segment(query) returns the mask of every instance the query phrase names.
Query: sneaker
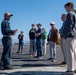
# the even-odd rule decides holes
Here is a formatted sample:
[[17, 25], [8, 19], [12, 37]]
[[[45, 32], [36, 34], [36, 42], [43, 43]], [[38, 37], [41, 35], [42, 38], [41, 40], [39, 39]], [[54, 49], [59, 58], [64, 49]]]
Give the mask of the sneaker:
[[15, 52], [18, 53], [20, 52]]
[[36, 55], [38, 54], [34, 54], [34, 57], [38, 56]]
[[46, 54], [43, 54], [43, 56], [46, 56]]
[[42, 59], [42, 57], [37, 58], [40, 59]]
[[62, 62], [62, 63], [59, 64], [61, 65], [66, 65], [66, 62]]
[[38, 56], [34, 56], [34, 58], [38, 58]]
[[74, 71], [66, 71], [66, 72], [61, 75], [74, 75]]
[[10, 66], [11, 67], [4, 67], [3, 70], [10, 70], [14, 68]]
[[56, 62], [56, 59], [52, 59], [51, 62]]
[[34, 55], [30, 54], [30, 58], [31, 57]]
[[54, 58], [48, 58], [48, 60], [52, 60]]
[[74, 70], [74, 73], [76, 73], [76, 70]]

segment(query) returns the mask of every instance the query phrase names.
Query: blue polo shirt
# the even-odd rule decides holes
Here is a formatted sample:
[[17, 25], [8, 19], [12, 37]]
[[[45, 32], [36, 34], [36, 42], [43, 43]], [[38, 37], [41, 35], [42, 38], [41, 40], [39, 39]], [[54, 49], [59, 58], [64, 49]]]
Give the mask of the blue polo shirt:
[[[41, 28], [37, 30], [36, 33], [42, 33], [42, 32]], [[39, 36], [36, 37], [36, 39], [41, 39], [42, 38], [40, 34]]]
[[63, 32], [65, 24], [65, 22], [63, 22], [63, 26], [62, 24], [61, 29], [59, 29], [60, 37], [63, 37], [64, 36]]

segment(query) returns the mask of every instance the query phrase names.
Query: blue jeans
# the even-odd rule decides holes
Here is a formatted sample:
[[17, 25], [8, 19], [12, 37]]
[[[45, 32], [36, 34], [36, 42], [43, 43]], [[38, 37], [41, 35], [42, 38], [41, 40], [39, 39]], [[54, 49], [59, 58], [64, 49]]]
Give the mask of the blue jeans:
[[37, 49], [37, 57], [42, 57], [42, 44], [41, 39], [36, 39], [36, 43], [37, 47], [36, 45]]
[[24, 45], [23, 41], [19, 41], [18, 52], [19, 52], [21, 48], [21, 53], [23, 50], [23, 45]]
[[50, 48], [49, 46], [50, 50], [50, 58], [56, 59], [56, 46], [53, 41], [50, 41], [49, 44]]
[[10, 37], [3, 37], [2, 40], [3, 47], [3, 51], [1, 59], [1, 65], [5, 67], [9, 67], [10, 65], [10, 56], [11, 52], [12, 40]]

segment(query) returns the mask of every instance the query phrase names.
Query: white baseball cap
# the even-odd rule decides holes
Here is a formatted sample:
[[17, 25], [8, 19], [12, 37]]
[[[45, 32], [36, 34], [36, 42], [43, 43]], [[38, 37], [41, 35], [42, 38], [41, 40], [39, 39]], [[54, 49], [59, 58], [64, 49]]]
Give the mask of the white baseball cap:
[[55, 22], [51, 22], [50, 25], [55, 25]]

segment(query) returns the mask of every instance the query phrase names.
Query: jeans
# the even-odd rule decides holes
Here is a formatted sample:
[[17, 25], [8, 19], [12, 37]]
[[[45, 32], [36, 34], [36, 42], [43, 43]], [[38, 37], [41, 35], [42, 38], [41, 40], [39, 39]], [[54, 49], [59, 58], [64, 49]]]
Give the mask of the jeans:
[[53, 41], [50, 41], [49, 44], [50, 48], [49, 46], [50, 50], [50, 58], [56, 59], [56, 46]]
[[37, 49], [37, 57], [42, 57], [42, 44], [41, 39], [36, 39], [36, 43], [37, 47], [36, 45]]
[[24, 45], [23, 41], [19, 41], [18, 52], [19, 52], [21, 48], [21, 53], [23, 50], [23, 45]]
[[1, 65], [5, 67], [9, 67], [10, 65], [10, 56], [11, 52], [12, 40], [10, 37], [3, 37], [2, 40], [3, 47], [3, 51], [1, 59]]

